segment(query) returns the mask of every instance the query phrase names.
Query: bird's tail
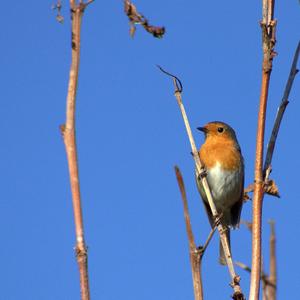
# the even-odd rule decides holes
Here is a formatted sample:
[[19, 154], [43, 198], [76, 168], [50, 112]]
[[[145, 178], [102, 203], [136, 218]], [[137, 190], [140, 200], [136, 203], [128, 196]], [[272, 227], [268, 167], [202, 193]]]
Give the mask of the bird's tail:
[[[220, 239], [219, 252], [219, 263], [222, 265], [227, 265], [225, 255], [221, 241]], [[230, 252], [231, 254], [230, 239], [230, 231], [229, 227], [226, 231], [226, 234], [228, 242]]]

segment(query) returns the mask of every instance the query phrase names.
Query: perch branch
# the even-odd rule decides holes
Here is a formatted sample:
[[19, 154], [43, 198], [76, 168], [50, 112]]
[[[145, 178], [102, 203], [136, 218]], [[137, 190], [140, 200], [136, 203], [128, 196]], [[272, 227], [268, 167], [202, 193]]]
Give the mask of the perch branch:
[[225, 256], [229, 271], [232, 280], [231, 285], [234, 290], [233, 299], [245, 299], [243, 294], [239, 283], [241, 278], [235, 272], [229, 247], [225, 229], [221, 223], [216, 221], [220, 218], [219, 217], [211, 193], [207, 180], [205, 176], [204, 167], [201, 162], [199, 156], [194, 139], [193, 138], [191, 130], [189, 123], [182, 100], [181, 94], [182, 90], [182, 86], [180, 80], [171, 74], [165, 71], [160, 67], [158, 66], [161, 71], [169, 76], [173, 78], [175, 89], [175, 96], [181, 112], [185, 125], [187, 133], [190, 143], [193, 157], [195, 162], [197, 175], [201, 178], [202, 183], [214, 218], [216, 222], [217, 228], [219, 232], [222, 245], [224, 250]]
[[85, 244], [83, 222], [80, 191], [77, 154], [75, 128], [75, 109], [79, 67], [80, 55], [80, 43], [81, 23], [84, 10], [91, 1], [84, 3], [81, 0], [77, 5], [75, 0], [70, 0], [70, 4], [72, 17], [72, 58], [70, 70], [66, 109], [66, 119], [65, 124], [60, 127], [64, 142], [66, 151], [70, 178], [75, 226], [76, 242], [75, 252], [79, 269], [80, 280], [81, 298], [83, 300], [89, 300], [90, 298], [87, 260], [88, 262], [87, 248]]

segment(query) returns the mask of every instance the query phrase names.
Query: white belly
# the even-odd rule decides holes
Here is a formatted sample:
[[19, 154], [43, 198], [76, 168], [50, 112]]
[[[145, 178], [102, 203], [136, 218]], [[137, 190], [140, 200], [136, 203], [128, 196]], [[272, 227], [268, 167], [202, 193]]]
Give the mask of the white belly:
[[242, 178], [241, 174], [242, 170], [241, 168], [235, 171], [230, 171], [222, 169], [220, 164], [218, 163], [207, 172], [207, 178], [209, 186], [210, 187], [215, 204], [218, 211], [223, 211], [225, 207], [229, 207], [236, 203], [236, 202], [240, 200], [241, 194], [242, 182], [241, 184]]

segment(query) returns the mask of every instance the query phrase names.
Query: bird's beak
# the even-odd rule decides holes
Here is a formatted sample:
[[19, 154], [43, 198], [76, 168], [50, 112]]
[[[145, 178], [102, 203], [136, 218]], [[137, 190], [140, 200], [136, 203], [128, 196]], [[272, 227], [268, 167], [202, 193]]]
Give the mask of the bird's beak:
[[197, 129], [200, 131], [204, 132], [206, 134], [208, 131], [206, 127], [198, 127]]

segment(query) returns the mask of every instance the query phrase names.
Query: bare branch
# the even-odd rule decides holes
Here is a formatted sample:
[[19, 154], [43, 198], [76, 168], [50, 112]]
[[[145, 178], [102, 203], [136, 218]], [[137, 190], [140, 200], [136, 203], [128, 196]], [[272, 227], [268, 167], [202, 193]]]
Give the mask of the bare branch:
[[276, 22], [273, 18], [274, 14], [274, 0], [263, 0], [263, 18], [261, 23], [262, 33], [263, 62], [262, 63], [262, 77], [260, 101], [258, 117], [257, 135], [256, 142], [255, 178], [253, 201], [253, 217], [252, 240], [252, 266], [250, 290], [249, 300], [255, 300], [259, 299], [259, 293], [261, 270], [261, 245], [262, 205], [264, 193], [263, 164], [263, 151], [265, 127], [267, 101], [268, 96], [270, 76], [272, 69], [273, 58], [276, 54], [274, 48], [276, 40], [275, 36], [276, 28]]
[[235, 264], [244, 270], [250, 273], [251, 273], [251, 268], [245, 264], [241, 262], [235, 261]]
[[175, 165], [175, 171], [178, 184], [181, 194], [184, 210], [184, 215], [186, 227], [187, 234], [189, 242], [189, 249], [192, 272], [194, 291], [195, 300], [203, 300], [203, 290], [201, 272], [201, 260], [202, 254], [204, 250], [198, 249], [195, 243], [194, 237], [191, 225], [186, 194], [183, 179], [179, 168]]
[[[263, 300], [276, 300], [277, 280], [277, 272], [276, 261], [275, 242], [276, 242], [275, 238], [274, 221], [269, 221], [269, 222], [271, 226], [270, 245], [270, 275], [266, 274], [262, 268], [261, 276], [262, 284]], [[245, 264], [240, 262], [235, 262], [236, 265], [248, 272], [251, 273], [251, 268]], [[245, 224], [247, 228], [248, 228], [251, 233], [252, 229], [252, 224], [253, 223], [242, 220], [241, 223]]]
[[[235, 261], [234, 263], [242, 269], [248, 272], [249, 273], [251, 273], [251, 268], [245, 264], [241, 262]], [[266, 286], [273, 286], [274, 288], [274, 284], [269, 280], [267, 275], [264, 273], [262, 273], [261, 276], [261, 280], [265, 282]]]
[[169, 76], [174, 80], [175, 78], [175, 92], [177, 92], [182, 93], [183, 91], [183, 87], [181, 82], [179, 78], [172, 74], [164, 70], [161, 66], [157, 65], [158, 68], [165, 74]]
[[202, 253], [201, 258], [201, 260], [203, 256], [213, 236], [217, 228], [215, 225], [211, 230], [205, 243], [202, 247], [199, 247], [199, 249], [200, 249]]
[[277, 273], [276, 252], [276, 245], [275, 226], [275, 222], [271, 220], [270, 219], [269, 223], [271, 227], [270, 244], [270, 268], [268, 280], [269, 280], [269, 284], [267, 287], [267, 291], [268, 299], [271, 300], [276, 300], [277, 284]]
[[65, 124], [61, 125], [60, 128], [63, 138], [66, 150], [70, 177], [75, 227], [76, 237], [76, 243], [75, 252], [79, 269], [81, 294], [81, 300], [90, 300], [88, 272], [87, 260], [88, 262], [87, 248], [85, 244], [82, 212], [80, 190], [78, 165], [76, 144], [75, 123], [75, 109], [78, 78], [80, 57], [81, 25], [82, 18], [85, 7], [93, 1], [90, 1], [84, 4], [81, 0], [77, 5], [75, 0], [70, 0], [70, 4], [72, 17], [72, 58], [70, 70], [66, 109], [66, 119]]
[[173, 80], [175, 88], [175, 96], [181, 112], [186, 129], [189, 140], [191, 145], [192, 153], [195, 162], [197, 175], [201, 179], [203, 187], [207, 197], [212, 213], [217, 225], [217, 228], [219, 232], [221, 241], [225, 255], [226, 261], [229, 271], [232, 280], [231, 285], [233, 287], [234, 291], [233, 299], [245, 299], [239, 284], [240, 278], [235, 272], [229, 247], [225, 229], [221, 222], [216, 222], [220, 219], [214, 203], [208, 183], [206, 177], [206, 172], [204, 171], [204, 167], [201, 162], [191, 130], [189, 123], [182, 100], [180, 89], [178, 87], [177, 77], [174, 76], [167, 72], [163, 72], [171, 76]]

